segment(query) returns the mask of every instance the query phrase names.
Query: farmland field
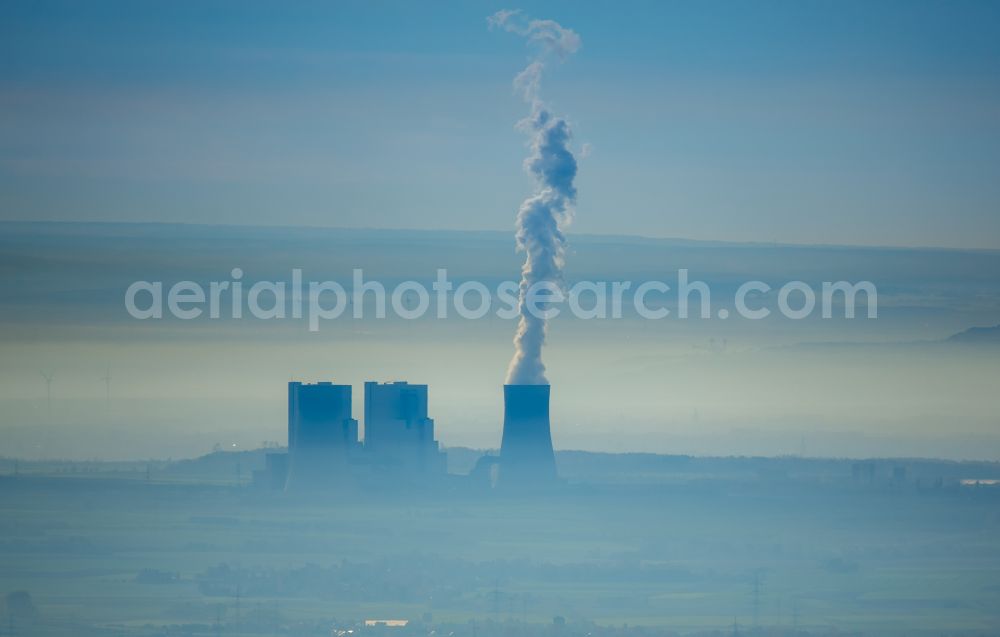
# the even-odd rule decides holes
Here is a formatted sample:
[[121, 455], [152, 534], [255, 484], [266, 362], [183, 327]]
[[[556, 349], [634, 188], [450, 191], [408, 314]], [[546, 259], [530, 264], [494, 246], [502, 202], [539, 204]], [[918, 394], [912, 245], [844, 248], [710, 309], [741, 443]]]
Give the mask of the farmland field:
[[0, 479], [0, 591], [27, 591], [35, 608], [22, 634], [260, 634], [321, 634], [371, 618], [404, 618], [426, 623], [467, 625], [471, 620], [549, 625], [555, 617], [605, 626], [628, 624], [690, 633], [738, 628], [823, 634], [832, 630], [875, 635], [1000, 634], [1000, 491], [991, 487], [856, 485], [848, 480], [689, 475], [684, 479], [625, 484], [570, 483], [554, 494], [502, 496], [459, 487], [423, 493], [294, 495], [174, 475], [123, 471], [85, 474], [24, 474]]

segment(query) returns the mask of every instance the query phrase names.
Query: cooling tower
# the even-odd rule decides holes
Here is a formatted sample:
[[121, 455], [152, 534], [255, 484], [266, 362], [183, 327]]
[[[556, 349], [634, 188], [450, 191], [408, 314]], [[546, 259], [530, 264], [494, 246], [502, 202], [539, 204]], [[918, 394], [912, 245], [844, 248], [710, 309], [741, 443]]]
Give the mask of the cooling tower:
[[499, 485], [503, 487], [520, 486], [539, 486], [556, 481], [556, 470], [550, 429], [549, 410], [550, 385], [504, 385], [504, 422], [500, 458]]

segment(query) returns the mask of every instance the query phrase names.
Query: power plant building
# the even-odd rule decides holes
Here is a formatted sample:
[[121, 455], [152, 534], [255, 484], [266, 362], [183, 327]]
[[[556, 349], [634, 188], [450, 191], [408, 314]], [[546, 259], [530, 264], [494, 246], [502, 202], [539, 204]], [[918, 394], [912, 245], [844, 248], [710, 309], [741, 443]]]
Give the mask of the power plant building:
[[415, 473], [442, 473], [446, 472], [445, 457], [434, 438], [434, 420], [428, 417], [428, 386], [402, 382], [379, 383], [369, 381], [364, 384], [364, 446], [367, 457], [378, 466], [384, 469]]
[[349, 457], [358, 450], [358, 421], [352, 418], [352, 386], [322, 382], [314, 383], [288, 382], [288, 424], [289, 474], [288, 483], [298, 488], [308, 483], [323, 482], [343, 475], [348, 469]]
[[[400, 381], [384, 383], [370, 381], [364, 383], [364, 441], [359, 441], [359, 422], [352, 417], [352, 386], [326, 382], [306, 383], [288, 382], [288, 454], [267, 454], [265, 468], [254, 473], [254, 482], [265, 488], [284, 488], [292, 490], [324, 489], [357, 482], [383, 486], [388, 482], [404, 486], [414, 479], [444, 477], [447, 473], [446, 456], [435, 439], [435, 422], [428, 415], [428, 386]], [[557, 483], [557, 475], [549, 415], [550, 385], [509, 384], [504, 386], [504, 418], [500, 455], [482, 458], [472, 475], [475, 481], [503, 488], [534, 489]]]

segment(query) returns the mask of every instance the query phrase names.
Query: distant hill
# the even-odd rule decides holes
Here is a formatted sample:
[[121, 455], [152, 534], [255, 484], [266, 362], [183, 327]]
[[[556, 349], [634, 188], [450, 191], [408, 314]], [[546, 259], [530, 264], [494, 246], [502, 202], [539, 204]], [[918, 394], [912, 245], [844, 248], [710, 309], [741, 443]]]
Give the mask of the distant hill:
[[985, 327], [973, 327], [959, 333], [953, 335], [947, 339], [949, 342], [966, 343], [981, 343], [1000, 344], [1000, 324], [995, 326]]

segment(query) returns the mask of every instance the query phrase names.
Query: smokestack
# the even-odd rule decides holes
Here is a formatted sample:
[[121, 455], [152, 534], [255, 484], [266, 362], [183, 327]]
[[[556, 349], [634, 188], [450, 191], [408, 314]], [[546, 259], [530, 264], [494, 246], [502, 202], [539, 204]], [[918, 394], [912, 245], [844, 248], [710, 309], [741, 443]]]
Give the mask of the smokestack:
[[504, 388], [504, 421], [500, 459], [499, 486], [504, 487], [537, 486], [556, 481], [556, 469], [550, 429], [549, 410], [550, 385], [506, 384]]

